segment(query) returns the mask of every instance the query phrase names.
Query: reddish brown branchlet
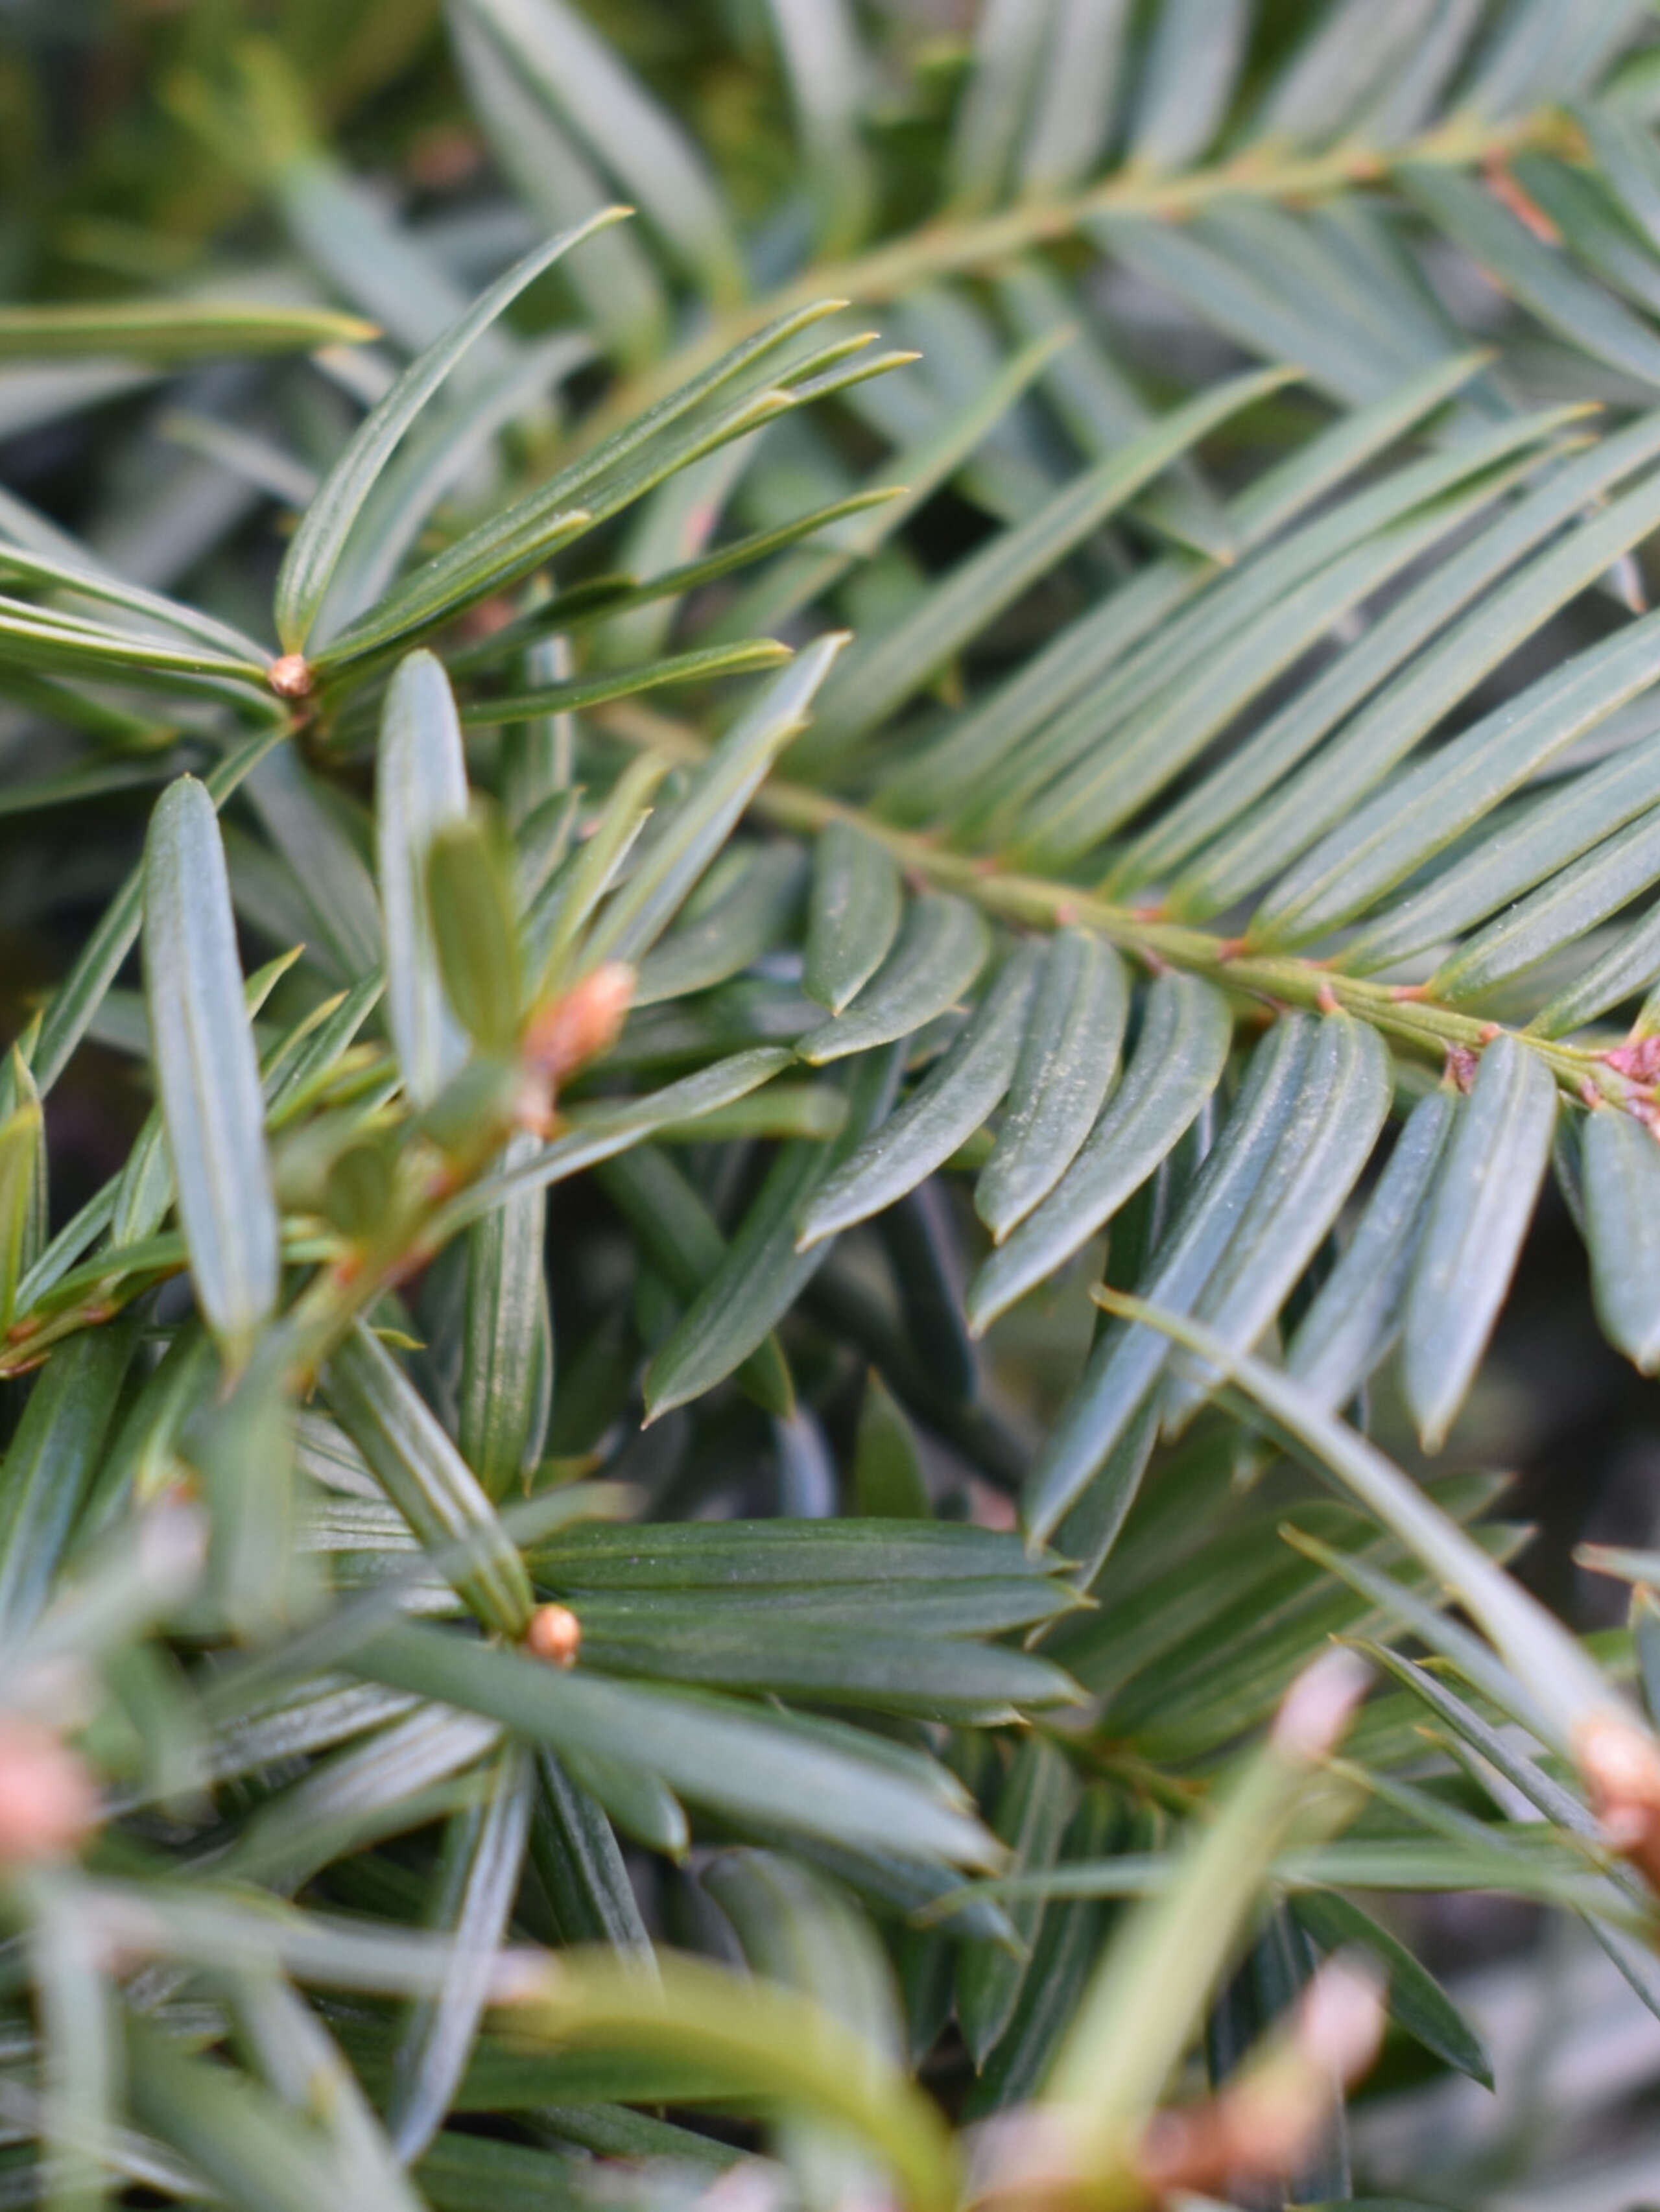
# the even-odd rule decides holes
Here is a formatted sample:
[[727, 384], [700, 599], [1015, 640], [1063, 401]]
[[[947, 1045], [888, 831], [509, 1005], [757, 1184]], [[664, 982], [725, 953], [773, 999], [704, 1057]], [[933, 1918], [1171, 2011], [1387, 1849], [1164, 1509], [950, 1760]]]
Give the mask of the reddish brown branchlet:
[[1484, 164], [1483, 179], [1490, 192], [1535, 237], [1549, 246], [1560, 247], [1563, 235], [1557, 224], [1508, 168], [1501, 155], [1493, 155]]

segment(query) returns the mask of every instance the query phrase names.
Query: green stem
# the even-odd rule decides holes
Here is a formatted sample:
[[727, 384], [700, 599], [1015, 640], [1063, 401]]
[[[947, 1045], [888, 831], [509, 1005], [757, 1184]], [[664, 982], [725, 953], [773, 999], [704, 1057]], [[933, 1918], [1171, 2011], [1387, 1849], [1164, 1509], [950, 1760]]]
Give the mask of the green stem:
[[583, 427], [584, 443], [608, 434], [775, 317], [820, 300], [841, 299], [854, 306], [886, 304], [939, 277], [988, 269], [1031, 249], [1075, 237], [1095, 223], [1117, 217], [1180, 220], [1226, 198], [1299, 204], [1383, 180], [1407, 164], [1476, 168], [1535, 149], [1575, 153], [1583, 143], [1578, 131], [1559, 110], [1547, 108], [1502, 121], [1456, 115], [1415, 138], [1387, 150], [1350, 140], [1316, 155], [1298, 155], [1271, 144], [1255, 145], [1214, 166], [1172, 174], [1129, 166], [1081, 191], [1055, 198], [1031, 199], [983, 217], [942, 214], [913, 230], [838, 262], [820, 263], [772, 292], [713, 317], [691, 344], [622, 383]]
[[[1503, 1031], [1503, 1025], [1368, 979], [1350, 976], [1323, 960], [1241, 951], [1237, 941], [1103, 899], [1077, 886], [1003, 870], [993, 859], [961, 854], [928, 835], [903, 830], [816, 788], [774, 778], [763, 786], [752, 802], [753, 811], [781, 829], [813, 836], [833, 821], [848, 823], [883, 844], [912, 878], [964, 896], [1004, 921], [1048, 928], [1079, 924], [1097, 931], [1149, 968], [1171, 967], [1206, 976], [1225, 988], [1274, 1005], [1328, 1009], [1335, 1005], [1433, 1057], [1457, 1049], [1477, 1052]], [[1583, 1103], [1587, 1083], [1612, 1103], [1624, 1104], [1634, 1090], [1596, 1050], [1517, 1031], [1526, 1046], [1547, 1063], [1568, 1096]], [[685, 726], [629, 702], [596, 717], [609, 734], [687, 764], [702, 760], [708, 745]]]

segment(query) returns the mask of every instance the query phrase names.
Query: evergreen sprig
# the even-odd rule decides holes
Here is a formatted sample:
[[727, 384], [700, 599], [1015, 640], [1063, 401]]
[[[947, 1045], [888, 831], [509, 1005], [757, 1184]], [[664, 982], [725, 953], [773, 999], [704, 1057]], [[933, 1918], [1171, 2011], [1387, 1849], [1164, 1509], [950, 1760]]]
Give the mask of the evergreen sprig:
[[[1601, 1327], [1644, 1375], [1660, 1366], [1660, 625], [1641, 589], [1660, 511], [1660, 46], [1636, 0], [986, 1], [955, 44], [851, 0], [617, 11], [668, 63], [627, 54], [572, 0], [451, 0], [447, 31], [490, 180], [447, 222], [355, 178], [330, 127], [410, 58], [386, 8], [331, 49], [258, 38], [167, 75], [165, 107], [216, 179], [199, 204], [142, 214], [204, 252], [176, 289], [0, 310], [0, 428], [54, 428], [129, 500], [85, 540], [0, 495], [0, 680], [15, 742], [0, 812], [86, 824], [82, 875], [106, 900], [11, 1051], [0, 1107], [0, 1893], [14, 1940], [0, 2018], [0, 2199], [77, 2212], [131, 2196], [260, 2209], [689, 2203], [742, 2159], [769, 2203], [1136, 2208], [1270, 2186], [1288, 2203], [1351, 2195], [1338, 2086], [1367, 2062], [1383, 2006], [1442, 2068], [1488, 2076], [1480, 2034], [1356, 1893], [1499, 1889], [1578, 1915], [1659, 2014], [1660, 1748], [1646, 1717], [1657, 1556], [1604, 1560], [1639, 1589], [1636, 1638], [1578, 1639], [1513, 1578], [1501, 1479], [1431, 1468], [1475, 1386], [1548, 1176], [1583, 1233]], [[92, 1047], [127, 1056], [155, 1107], [89, 1194], [48, 1141], [48, 1103]], [[1420, 1456], [1404, 1472], [1367, 1433], [1376, 1377], [1396, 1382]], [[716, 93], [737, 81], [786, 113], [739, 158]], [[222, 233], [263, 222], [256, 282], [207, 281]]]

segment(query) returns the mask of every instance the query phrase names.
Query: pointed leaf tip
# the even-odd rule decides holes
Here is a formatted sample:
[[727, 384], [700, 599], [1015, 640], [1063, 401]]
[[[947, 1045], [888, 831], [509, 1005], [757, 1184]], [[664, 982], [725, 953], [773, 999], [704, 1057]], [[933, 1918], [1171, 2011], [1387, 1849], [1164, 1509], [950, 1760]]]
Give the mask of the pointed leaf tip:
[[355, 432], [307, 507], [283, 558], [276, 588], [274, 615], [286, 656], [301, 654], [309, 640], [350, 535], [375, 484], [410, 427], [476, 342], [528, 285], [580, 243], [621, 219], [629, 210], [613, 205], [544, 242], [506, 273], [408, 367]]

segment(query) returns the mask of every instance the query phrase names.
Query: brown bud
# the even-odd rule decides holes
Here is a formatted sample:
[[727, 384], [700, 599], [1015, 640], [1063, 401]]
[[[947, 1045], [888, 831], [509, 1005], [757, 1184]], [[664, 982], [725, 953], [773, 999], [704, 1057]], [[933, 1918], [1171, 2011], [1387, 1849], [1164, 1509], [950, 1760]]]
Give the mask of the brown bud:
[[1278, 1751], [1298, 1765], [1316, 1765], [1334, 1750], [1346, 1731], [1368, 1687], [1371, 1672], [1359, 1655], [1341, 1647], [1332, 1647], [1313, 1662], [1292, 1682], [1272, 1725], [1270, 1740]]
[[15, 1715], [0, 1716], [0, 1867], [21, 1867], [62, 1859], [73, 1852], [98, 1824], [98, 1802], [92, 1778], [82, 1760], [46, 1727]]
[[975, 2212], [1067, 2212], [1079, 2204], [1080, 2163], [1077, 2141], [1066, 2113], [1055, 2107], [1036, 2103], [1009, 2109], [974, 2130], [968, 2199]]
[[1606, 1063], [1633, 1082], [1641, 1085], [1651, 1085], [1660, 1079], [1660, 1032], [1634, 1038], [1623, 1045], [1608, 1049], [1601, 1055]]
[[582, 1638], [581, 1625], [576, 1614], [562, 1604], [550, 1602], [538, 1607], [532, 1614], [526, 1633], [526, 1647], [535, 1656], [568, 1669], [575, 1665]]
[[1480, 1065], [1480, 1056], [1475, 1050], [1461, 1046], [1448, 1047], [1446, 1056], [1446, 1076], [1454, 1086], [1462, 1092], [1468, 1094], [1473, 1086]]
[[1310, 1980], [1299, 2003], [1294, 2033], [1295, 2047], [1309, 2063], [1320, 2065], [1340, 2084], [1347, 2087], [1365, 2074], [1377, 2058], [1384, 2031], [1386, 2014], [1383, 1982], [1371, 1963], [1348, 1953], [1329, 1960]]
[[1609, 1846], [1638, 1864], [1651, 1886], [1660, 1890], [1660, 1744], [1635, 1718], [1614, 1708], [1595, 1713], [1576, 1729], [1572, 1749]]
[[1143, 2137], [1137, 2165], [1140, 2179], [1157, 2202], [1164, 2203], [1172, 2192], [1228, 2191], [1237, 2185], [1280, 2179], [1306, 2161], [1330, 2117], [1338, 2092], [1372, 2064], [1381, 2041], [1385, 2012], [1378, 1978], [1343, 1957], [1323, 1966], [1305, 1990], [1289, 2034], [1276, 2038], [1215, 2096], [1201, 2103], [1155, 2115]]
[[635, 969], [622, 963], [607, 963], [581, 980], [568, 992], [540, 1006], [531, 1019], [524, 1046], [524, 1060], [552, 1086], [614, 1044], [631, 1003], [635, 982]]
[[292, 700], [302, 699], [309, 696], [313, 687], [313, 673], [302, 653], [290, 653], [278, 657], [271, 663], [267, 671], [267, 679], [272, 690], [281, 697]]
[[439, 125], [422, 131], [414, 140], [406, 160], [410, 179], [425, 191], [442, 191], [466, 182], [478, 173], [484, 159], [483, 145], [476, 134], [462, 126]]
[[459, 623], [460, 635], [466, 642], [478, 642], [495, 635], [514, 621], [516, 611], [512, 598], [498, 593], [477, 603], [465, 611]]

